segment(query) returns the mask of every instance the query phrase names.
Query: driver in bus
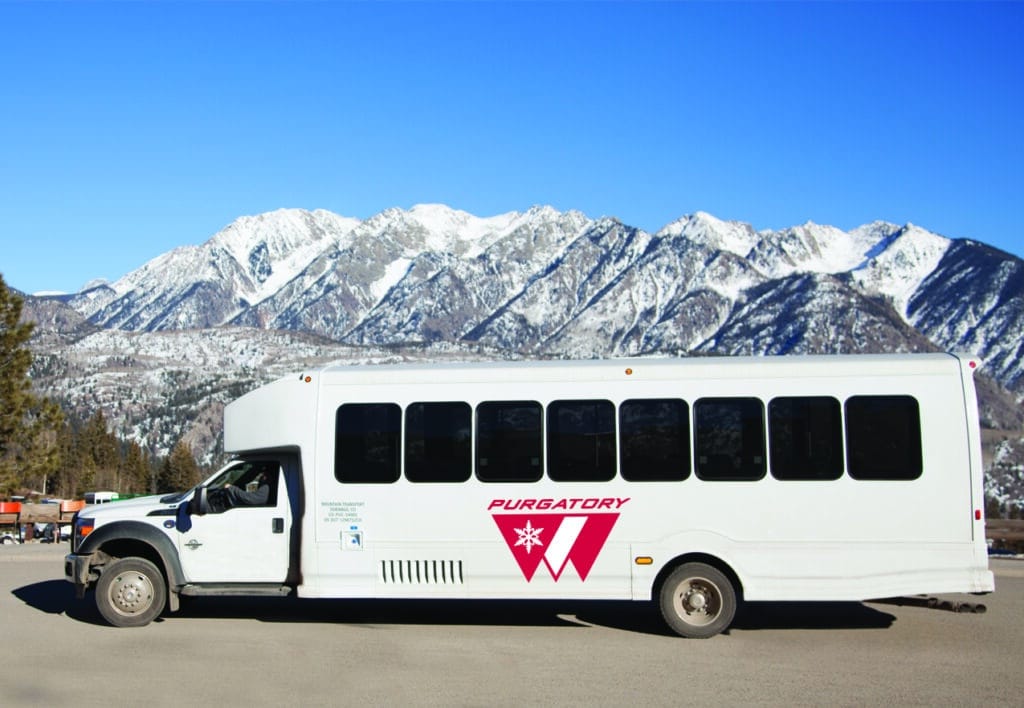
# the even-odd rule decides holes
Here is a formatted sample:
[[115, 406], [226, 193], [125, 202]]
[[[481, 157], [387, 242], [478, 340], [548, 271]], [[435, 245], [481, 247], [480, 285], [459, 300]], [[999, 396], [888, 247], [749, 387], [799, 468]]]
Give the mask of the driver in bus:
[[265, 472], [260, 472], [256, 478], [256, 489], [253, 491], [249, 491], [228, 483], [223, 488], [229, 508], [239, 506], [263, 506], [267, 504], [269, 497], [269, 485]]

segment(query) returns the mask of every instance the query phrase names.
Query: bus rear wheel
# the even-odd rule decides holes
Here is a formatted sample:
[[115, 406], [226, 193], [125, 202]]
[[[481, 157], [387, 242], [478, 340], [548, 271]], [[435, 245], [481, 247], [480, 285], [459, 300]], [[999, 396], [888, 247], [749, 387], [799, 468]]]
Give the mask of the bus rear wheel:
[[668, 626], [681, 636], [688, 638], [706, 638], [716, 635], [728, 628], [735, 615], [737, 604], [737, 594], [732, 582], [719, 570], [705, 563], [693, 562], [681, 565], [670, 574], [661, 587], [659, 600], [661, 612]]
[[167, 589], [163, 574], [153, 563], [145, 559], [129, 557], [117, 560], [109, 564], [102, 572], [95, 588], [95, 600], [99, 612], [111, 625], [119, 627], [133, 627], [144, 626], [161, 614], [166, 603]]

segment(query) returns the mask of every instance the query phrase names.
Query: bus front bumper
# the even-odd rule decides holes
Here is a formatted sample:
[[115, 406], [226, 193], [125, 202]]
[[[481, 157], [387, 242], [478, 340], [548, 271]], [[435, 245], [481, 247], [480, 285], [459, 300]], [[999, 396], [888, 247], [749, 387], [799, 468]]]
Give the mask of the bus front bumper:
[[89, 583], [97, 577], [92, 571], [92, 564], [93, 554], [78, 554], [72, 553], [65, 556], [64, 568], [65, 574], [65, 579], [74, 585], [77, 598], [81, 599], [84, 595]]

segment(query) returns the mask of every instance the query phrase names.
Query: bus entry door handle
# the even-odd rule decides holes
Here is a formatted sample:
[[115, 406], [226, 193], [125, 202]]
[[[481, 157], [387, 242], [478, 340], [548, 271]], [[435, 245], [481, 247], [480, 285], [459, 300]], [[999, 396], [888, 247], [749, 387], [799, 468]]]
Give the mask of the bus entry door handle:
[[275, 534], [284, 534], [284, 518], [272, 518], [272, 532]]

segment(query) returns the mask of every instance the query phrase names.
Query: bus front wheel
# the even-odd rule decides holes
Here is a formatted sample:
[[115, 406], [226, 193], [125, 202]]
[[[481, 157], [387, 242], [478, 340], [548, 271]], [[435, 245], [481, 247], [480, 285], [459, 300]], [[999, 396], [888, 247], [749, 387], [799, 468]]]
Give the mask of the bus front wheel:
[[735, 615], [737, 604], [736, 591], [732, 583], [721, 571], [705, 563], [694, 562], [681, 565], [668, 576], [660, 590], [660, 608], [667, 625], [681, 636], [689, 638], [707, 638], [720, 633], [730, 625]]
[[151, 562], [145, 559], [132, 557], [115, 560], [103, 570], [96, 584], [95, 594], [96, 604], [101, 615], [112, 625], [119, 627], [135, 627], [147, 625], [163, 611], [167, 595], [166, 583], [160, 570]]

